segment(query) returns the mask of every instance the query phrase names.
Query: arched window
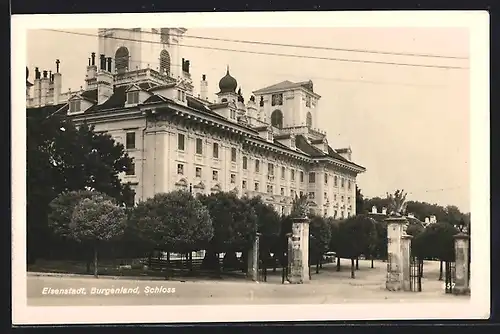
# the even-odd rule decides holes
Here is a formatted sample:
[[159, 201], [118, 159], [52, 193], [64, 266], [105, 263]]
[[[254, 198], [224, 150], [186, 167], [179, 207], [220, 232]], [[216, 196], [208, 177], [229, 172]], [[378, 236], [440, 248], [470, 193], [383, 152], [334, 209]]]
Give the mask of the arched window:
[[168, 74], [170, 73], [171, 59], [169, 54], [167, 50], [162, 50], [160, 53], [160, 73], [164, 74]]
[[283, 126], [283, 115], [281, 111], [279, 110], [275, 110], [271, 115], [271, 125], [273, 126], [281, 129]]
[[125, 47], [119, 47], [115, 54], [115, 68], [117, 72], [118, 73], [122, 73], [126, 72], [129, 67], [129, 52], [127, 48]]
[[306, 116], [306, 123], [307, 127], [312, 127], [312, 116], [310, 112], [308, 112]]

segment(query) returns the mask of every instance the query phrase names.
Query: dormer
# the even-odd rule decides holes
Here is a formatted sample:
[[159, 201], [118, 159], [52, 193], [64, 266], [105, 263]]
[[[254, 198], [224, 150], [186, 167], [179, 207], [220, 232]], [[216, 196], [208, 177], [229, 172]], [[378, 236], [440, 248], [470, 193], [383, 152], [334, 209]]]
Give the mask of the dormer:
[[156, 86], [149, 89], [148, 88], [148, 92], [152, 94], [161, 96], [165, 98], [173, 100], [176, 99], [177, 95], [176, 84], [174, 83], [170, 83], [172, 84], [168, 84]]
[[352, 151], [350, 147], [346, 148], [335, 149], [335, 152], [339, 154], [343, 157], [349, 161], [351, 161], [352, 153]]
[[68, 111], [68, 115], [75, 115], [82, 114], [96, 103], [98, 101], [91, 101], [90, 99], [83, 96], [79, 93], [74, 95], [68, 100], [69, 107]]
[[281, 135], [277, 135], [272, 139], [276, 139], [279, 143], [288, 147], [288, 148], [295, 149], [295, 136], [291, 134], [285, 134]]
[[142, 104], [145, 100], [151, 96], [151, 93], [142, 89], [137, 85], [133, 83], [126, 91], [126, 98], [125, 107], [129, 107], [136, 106], [139, 104]]
[[326, 154], [328, 154], [328, 143], [326, 137], [322, 139], [312, 140], [311, 139], [311, 144], [317, 149], [321, 151]]

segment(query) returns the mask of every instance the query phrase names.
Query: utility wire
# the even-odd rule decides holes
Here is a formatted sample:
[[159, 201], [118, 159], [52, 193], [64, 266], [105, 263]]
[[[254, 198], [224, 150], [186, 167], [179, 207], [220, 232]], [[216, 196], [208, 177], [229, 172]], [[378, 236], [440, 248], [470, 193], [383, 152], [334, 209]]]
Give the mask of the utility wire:
[[[215, 47], [181, 44], [177, 44], [183, 47], [213, 50], [234, 52], [252, 54], [295, 58], [308, 59], [325, 60], [343, 62], [359, 63], [403, 66], [428, 68], [451, 69], [468, 69], [468, 67], [441, 65], [436, 65], [414, 64], [409, 63], [387, 62], [382, 61], [360, 60], [344, 58], [321, 57], [317, 56], [308, 56], [292, 54], [279, 53], [243, 50]], [[118, 37], [109, 36], [104, 38], [126, 41], [148, 44], [164, 44], [156, 41], [147, 41], [135, 39]], [[50, 31], [75, 35], [93, 37], [100, 37], [99, 35], [87, 33], [73, 32], [60, 30], [48, 29], [46, 30]]]
[[[393, 52], [389, 51], [367, 50], [360, 49], [340, 48], [326, 47], [307, 45], [286, 44], [257, 41], [233, 39], [218, 38], [199, 36], [184, 34], [180, 35], [171, 33], [170, 35], [178, 37], [196, 39], [216, 41], [221, 41], [237, 43], [261, 45], [285, 47], [300, 48], [307, 49], [320, 50], [337, 51], [359, 53], [377, 54], [386, 55], [405, 56], [434, 58], [455, 59], [469, 59], [469, 57], [463, 56], [451, 56], [434, 54], [416, 53]], [[161, 32], [145, 31], [140, 32], [157, 35], [161, 35]]]

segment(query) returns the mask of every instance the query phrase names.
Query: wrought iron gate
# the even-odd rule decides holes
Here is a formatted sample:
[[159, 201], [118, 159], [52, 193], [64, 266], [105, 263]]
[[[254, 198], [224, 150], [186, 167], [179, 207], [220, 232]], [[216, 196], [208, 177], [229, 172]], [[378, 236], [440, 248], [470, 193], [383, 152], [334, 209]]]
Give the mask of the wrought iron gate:
[[445, 264], [445, 293], [452, 293], [455, 285], [455, 275], [456, 271], [455, 262], [448, 262], [448, 260]]
[[410, 290], [413, 292], [421, 292], [422, 290], [422, 284], [421, 280], [422, 276], [422, 270], [423, 260], [420, 259], [416, 257], [412, 256], [410, 259]]

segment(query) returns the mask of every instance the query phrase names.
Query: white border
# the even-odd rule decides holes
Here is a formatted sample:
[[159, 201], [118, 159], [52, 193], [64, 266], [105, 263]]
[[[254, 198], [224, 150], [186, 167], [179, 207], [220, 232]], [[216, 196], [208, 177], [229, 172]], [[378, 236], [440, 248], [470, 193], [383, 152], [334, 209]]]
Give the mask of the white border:
[[[12, 17], [12, 159], [13, 210], [12, 239], [12, 252], [13, 324], [113, 323], [166, 322], [216, 322], [311, 320], [449, 319], [475, 319], [488, 318], [490, 313], [490, 284], [489, 145], [489, 14], [484, 11], [413, 11], [387, 12], [328, 12], [230, 13], [120, 14], [21, 15]], [[170, 26], [197, 27], [289, 27], [459, 27], [468, 28], [470, 33], [471, 151], [471, 208], [473, 224], [471, 283], [472, 294], [469, 302], [463, 304], [409, 303], [402, 307], [401, 303], [366, 304], [233, 306], [193, 306], [89, 307], [28, 307], [26, 297], [26, 265], [25, 188], [26, 184], [25, 165], [25, 97], [26, 33], [27, 29], [56, 29], [69, 28], [74, 29], [104, 27], [152, 27], [161, 26], [168, 21]]]

